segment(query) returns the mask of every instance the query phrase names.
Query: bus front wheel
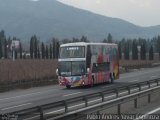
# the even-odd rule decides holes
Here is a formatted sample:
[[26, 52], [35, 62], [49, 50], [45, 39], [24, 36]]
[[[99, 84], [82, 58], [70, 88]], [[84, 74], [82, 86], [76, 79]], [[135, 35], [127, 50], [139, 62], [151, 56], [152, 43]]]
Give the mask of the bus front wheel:
[[66, 85], [66, 88], [69, 89], [71, 88], [71, 85]]
[[110, 82], [111, 84], [114, 83], [114, 79], [112, 73], [110, 73]]

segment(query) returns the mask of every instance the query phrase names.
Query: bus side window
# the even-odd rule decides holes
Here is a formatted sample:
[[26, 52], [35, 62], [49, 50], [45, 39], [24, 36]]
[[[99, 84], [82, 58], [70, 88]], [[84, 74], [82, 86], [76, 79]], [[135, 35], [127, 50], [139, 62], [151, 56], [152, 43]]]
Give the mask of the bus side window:
[[97, 63], [93, 63], [92, 73], [97, 73], [98, 71], [98, 64]]
[[93, 63], [92, 73], [102, 72], [106, 72], [110, 70], [110, 63], [109, 62], [106, 62], [102, 63]]
[[87, 49], [86, 62], [86, 67], [89, 68], [90, 68], [91, 61], [91, 57], [92, 57], [90, 45], [89, 46], [88, 44]]

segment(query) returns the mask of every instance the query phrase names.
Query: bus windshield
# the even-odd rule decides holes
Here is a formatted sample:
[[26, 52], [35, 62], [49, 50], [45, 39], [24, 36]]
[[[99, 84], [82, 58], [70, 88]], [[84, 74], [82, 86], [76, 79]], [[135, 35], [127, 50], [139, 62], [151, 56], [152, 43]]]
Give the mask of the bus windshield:
[[58, 66], [59, 72], [59, 74], [62, 76], [66, 76], [64, 77], [69, 76], [80, 76], [85, 74], [85, 61], [71, 61], [73, 62], [69, 61], [71, 62], [65, 61], [66, 62], [62, 61], [64, 62], [59, 62], [59, 68]]
[[60, 50], [60, 56], [58, 57], [63, 58], [84, 58], [85, 56], [85, 47], [83, 46], [69, 46], [65, 47], [61, 47]]

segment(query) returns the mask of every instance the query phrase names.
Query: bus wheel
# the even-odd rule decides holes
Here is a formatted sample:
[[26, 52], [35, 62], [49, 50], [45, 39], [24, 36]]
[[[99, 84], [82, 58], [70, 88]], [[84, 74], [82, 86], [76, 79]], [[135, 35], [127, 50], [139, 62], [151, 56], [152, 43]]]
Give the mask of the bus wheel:
[[94, 76], [92, 74], [92, 80], [91, 87], [94, 86]]
[[113, 79], [116, 79], [115, 73], [113, 73]]
[[66, 85], [66, 88], [69, 89], [71, 88], [71, 85]]
[[110, 82], [111, 84], [115, 82], [114, 81], [112, 73], [110, 73]]
[[91, 84], [87, 85], [90, 87], [93, 87], [94, 85], [94, 76], [92, 76], [92, 79]]

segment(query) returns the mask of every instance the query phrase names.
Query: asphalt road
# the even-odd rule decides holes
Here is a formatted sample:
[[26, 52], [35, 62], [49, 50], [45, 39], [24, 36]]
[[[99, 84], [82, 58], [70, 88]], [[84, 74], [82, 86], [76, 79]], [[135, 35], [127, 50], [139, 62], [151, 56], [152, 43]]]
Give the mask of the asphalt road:
[[106, 84], [93, 86], [92, 88], [78, 88], [66, 89], [65, 87], [61, 87], [57, 85], [53, 85], [44, 87], [40, 87], [32, 88], [24, 90], [18, 89], [20, 90], [15, 90], [8, 92], [0, 93], [0, 114], [14, 111], [35, 106], [38, 106], [43, 104], [55, 102], [61, 100], [65, 100], [65, 99], [83, 95], [100, 91], [107, 89], [115, 88], [119, 86], [131, 84], [136, 83], [143, 81], [146, 81], [151, 79], [160, 78], [160, 67], [155, 67], [157, 68], [144, 69], [133, 72], [122, 74], [120, 75], [120, 79], [118, 80], [116, 80], [114, 84]]

